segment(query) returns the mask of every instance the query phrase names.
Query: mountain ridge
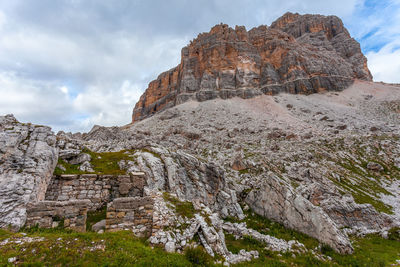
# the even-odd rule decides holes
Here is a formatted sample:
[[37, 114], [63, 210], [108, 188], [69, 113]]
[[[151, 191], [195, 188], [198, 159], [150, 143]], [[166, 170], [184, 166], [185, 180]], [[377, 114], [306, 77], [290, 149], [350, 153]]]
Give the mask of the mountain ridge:
[[308, 94], [318, 92], [344, 89], [351, 85], [355, 79], [372, 81], [372, 76], [367, 66], [367, 61], [361, 51], [359, 43], [352, 38], [340, 19], [336, 16], [304, 15], [287, 13], [268, 26], [263, 25], [247, 31], [244, 26], [238, 26], [234, 29], [225, 24], [219, 24], [211, 28], [210, 32], [201, 33], [181, 50], [181, 62], [178, 66], [160, 74], [157, 79], [150, 82], [148, 87], [136, 104], [132, 114], [132, 123], [136, 122], [162, 110], [190, 100], [203, 101], [218, 98], [224, 99], [234, 97], [250, 98], [262, 94], [275, 94], [281, 92]]

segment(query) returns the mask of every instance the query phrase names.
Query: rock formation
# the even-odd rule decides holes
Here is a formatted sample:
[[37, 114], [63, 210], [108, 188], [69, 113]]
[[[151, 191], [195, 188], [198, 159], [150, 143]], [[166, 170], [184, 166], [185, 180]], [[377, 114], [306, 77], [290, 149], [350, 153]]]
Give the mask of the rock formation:
[[234, 97], [250, 98], [262, 94], [272, 94], [283, 92], [307, 94], [330, 90], [341, 90], [351, 85], [354, 79], [371, 81], [372, 77], [367, 67], [367, 61], [361, 52], [360, 45], [350, 35], [339, 18], [335, 16], [305, 15], [287, 13], [269, 26], [261, 26], [248, 31], [243, 27], [238, 26], [233, 29], [224, 24], [214, 26], [209, 33], [202, 33], [187, 46], [182, 49], [181, 58], [181, 63], [176, 67], [159, 75], [157, 79], [151, 82], [133, 110], [132, 121], [136, 122], [166, 108], [191, 100], [203, 101], [219, 97], [224, 99]]
[[246, 203], [257, 213], [260, 215], [281, 223], [289, 228], [297, 230], [313, 237], [330, 246], [341, 253], [352, 253], [353, 249], [346, 235], [340, 231], [338, 227], [324, 211], [321, 207], [316, 206], [300, 195], [296, 194], [289, 183], [273, 175], [266, 178], [258, 191], [257, 189], [250, 192], [246, 199]]
[[18, 229], [25, 224], [26, 216], [26, 208], [28, 203], [36, 202], [44, 199], [46, 190], [57, 162], [58, 156], [58, 151], [55, 146], [56, 142], [56, 137], [51, 131], [50, 127], [20, 123], [11, 115], [0, 116], [0, 222], [0, 228], [5, 228]]
[[223, 169], [211, 163], [206, 163], [201, 161], [194, 156], [181, 151], [171, 152], [164, 148], [158, 147], [148, 147], [149, 151], [142, 151], [135, 153], [136, 163], [128, 161], [125, 165], [129, 173], [140, 170], [146, 173], [147, 181], [147, 189], [150, 191], [164, 191], [175, 194], [180, 200], [203, 204], [215, 211], [218, 211], [223, 217], [232, 216], [243, 218], [244, 215], [240, 206], [237, 202], [236, 193], [228, 187], [224, 175]]

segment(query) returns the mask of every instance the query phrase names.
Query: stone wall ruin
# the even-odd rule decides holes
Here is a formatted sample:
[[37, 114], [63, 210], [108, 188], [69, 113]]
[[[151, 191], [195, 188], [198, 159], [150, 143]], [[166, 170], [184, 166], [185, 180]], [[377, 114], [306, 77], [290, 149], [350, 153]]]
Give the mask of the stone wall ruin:
[[27, 205], [27, 220], [25, 226], [28, 227], [38, 226], [42, 228], [54, 228], [62, 225], [67, 228], [80, 232], [86, 232], [86, 227], [87, 211], [90, 201], [88, 200], [74, 200], [70, 201], [41, 201], [33, 203]]
[[153, 220], [153, 206], [154, 202], [153, 198], [144, 196], [144, 188], [146, 181], [143, 173], [140, 172], [127, 175], [104, 175], [90, 174], [74, 175], [76, 174], [67, 175], [53, 176], [45, 195], [45, 200], [29, 204], [27, 208], [27, 220], [25, 225], [28, 227], [38, 226], [44, 228], [54, 228], [62, 225], [67, 228], [82, 232], [86, 232], [87, 211], [96, 211], [107, 205], [106, 222], [106, 231], [130, 230], [139, 236], [150, 236], [152, 232]]
[[45, 198], [45, 200], [58, 201], [79, 200], [86, 199], [90, 200], [89, 210], [94, 211], [99, 209], [116, 198], [127, 197], [142, 197], [145, 184], [144, 173], [132, 173], [129, 175], [99, 175], [95, 174], [69, 175], [54, 176], [48, 187]]
[[109, 203], [107, 207], [106, 227], [106, 231], [131, 230], [138, 236], [145, 236], [149, 237], [152, 233], [153, 217], [153, 206], [154, 202], [152, 197], [125, 197], [123, 198], [118, 198]]

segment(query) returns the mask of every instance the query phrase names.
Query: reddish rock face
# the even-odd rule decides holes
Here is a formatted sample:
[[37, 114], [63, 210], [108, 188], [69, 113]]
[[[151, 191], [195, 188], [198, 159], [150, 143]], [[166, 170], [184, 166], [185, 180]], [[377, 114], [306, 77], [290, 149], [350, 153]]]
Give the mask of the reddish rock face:
[[250, 98], [262, 94], [275, 94], [280, 92], [309, 94], [329, 90], [341, 90], [351, 85], [354, 79], [373, 80], [368, 68], [366, 59], [362, 54], [359, 43], [352, 38], [344, 27], [342, 22], [337, 16], [303, 15], [287, 13], [269, 26], [260, 26], [247, 31], [243, 26], [233, 29], [224, 24], [214, 26], [209, 33], [202, 33], [187, 46], [182, 49], [181, 58], [181, 63], [176, 67], [159, 75], [157, 79], [151, 82], [133, 110], [132, 121], [139, 121], [157, 112], [189, 100], [203, 101], [219, 97], [224, 99], [234, 97]]

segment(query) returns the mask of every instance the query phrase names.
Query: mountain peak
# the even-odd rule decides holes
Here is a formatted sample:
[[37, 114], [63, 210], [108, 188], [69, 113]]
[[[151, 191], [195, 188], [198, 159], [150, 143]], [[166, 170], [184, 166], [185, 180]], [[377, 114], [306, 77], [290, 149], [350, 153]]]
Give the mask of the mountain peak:
[[355, 79], [371, 81], [372, 77], [367, 66], [367, 61], [361, 51], [359, 43], [353, 39], [343, 25], [342, 21], [337, 16], [307, 15], [295, 14], [288, 12], [272, 23], [270, 27], [263, 25], [247, 31], [244, 26], [236, 26], [234, 30], [226, 24], [218, 24], [211, 28], [210, 32], [200, 34], [188, 45], [182, 49], [181, 62], [177, 67], [163, 73], [155, 80], [151, 82], [133, 110], [132, 123], [141, 120], [157, 112], [190, 100], [203, 101], [219, 97], [223, 99], [235, 97], [249, 98], [262, 94], [274, 94], [282, 92], [297, 94], [309, 94], [318, 92], [344, 89], [351, 85]]

